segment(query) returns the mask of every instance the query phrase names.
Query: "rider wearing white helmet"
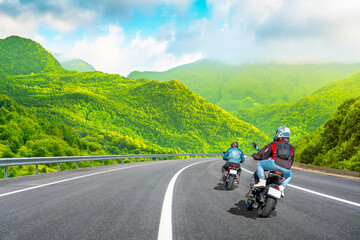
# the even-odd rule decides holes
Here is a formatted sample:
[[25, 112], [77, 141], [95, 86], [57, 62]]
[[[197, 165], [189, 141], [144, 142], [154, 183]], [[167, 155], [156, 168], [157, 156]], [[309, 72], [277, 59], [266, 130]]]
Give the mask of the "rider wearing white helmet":
[[289, 144], [290, 134], [291, 134], [290, 129], [284, 126], [282, 126], [277, 129], [274, 141], [262, 148], [257, 154], [253, 154], [253, 158], [256, 160], [262, 160], [257, 163], [257, 174], [259, 178], [259, 182], [253, 186], [259, 188], [264, 188], [266, 185], [264, 170], [279, 170], [283, 172], [285, 176], [285, 180], [281, 183], [280, 188], [284, 197], [284, 189], [291, 179], [292, 174], [291, 170], [294, 160], [294, 150], [293, 146]]

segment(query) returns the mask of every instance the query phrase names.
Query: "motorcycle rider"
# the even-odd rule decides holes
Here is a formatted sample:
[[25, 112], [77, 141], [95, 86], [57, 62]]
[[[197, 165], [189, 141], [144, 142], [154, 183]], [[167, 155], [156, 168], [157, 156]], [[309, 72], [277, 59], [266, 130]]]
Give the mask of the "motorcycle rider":
[[262, 160], [257, 163], [257, 174], [259, 178], [259, 182], [253, 186], [259, 188], [264, 188], [266, 185], [264, 170], [279, 170], [283, 172], [286, 179], [280, 184], [280, 189], [284, 198], [284, 190], [288, 183], [290, 182], [292, 174], [291, 170], [294, 160], [294, 150], [293, 145], [289, 144], [290, 134], [290, 129], [284, 126], [278, 127], [275, 137], [276, 142], [272, 142], [264, 147], [257, 153], [252, 155], [255, 160]]
[[223, 160], [227, 160], [227, 161], [222, 167], [222, 174], [220, 179], [222, 182], [225, 173], [229, 167], [230, 166], [234, 163], [236, 164], [238, 169], [239, 169], [238, 173], [236, 176], [235, 181], [238, 185], [239, 183], [239, 178], [241, 171], [240, 163], [243, 163], [245, 159], [244, 160], [244, 155], [242, 151], [238, 147], [238, 142], [233, 142], [231, 145], [231, 146], [225, 153], [223, 157]]

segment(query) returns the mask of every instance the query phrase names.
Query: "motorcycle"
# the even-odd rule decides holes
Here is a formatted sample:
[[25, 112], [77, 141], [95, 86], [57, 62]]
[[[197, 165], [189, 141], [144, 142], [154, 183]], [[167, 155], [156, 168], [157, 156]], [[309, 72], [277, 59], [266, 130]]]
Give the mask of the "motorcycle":
[[232, 190], [235, 178], [238, 173], [239, 169], [240, 170], [237, 164], [233, 163], [234, 164], [230, 164], [232, 165], [228, 167], [227, 172], [225, 172], [223, 179], [225, 189], [230, 190]]
[[280, 200], [282, 196], [282, 193], [279, 187], [280, 183], [285, 179], [284, 173], [278, 170], [271, 170], [265, 171], [266, 187], [264, 188], [257, 188], [253, 186], [259, 181], [256, 170], [250, 182], [250, 189], [247, 195], [247, 203], [246, 201], [247, 210], [252, 211], [250, 210], [257, 209], [258, 211], [258, 215], [264, 217], [268, 217], [270, 214], [276, 207], [278, 200]]

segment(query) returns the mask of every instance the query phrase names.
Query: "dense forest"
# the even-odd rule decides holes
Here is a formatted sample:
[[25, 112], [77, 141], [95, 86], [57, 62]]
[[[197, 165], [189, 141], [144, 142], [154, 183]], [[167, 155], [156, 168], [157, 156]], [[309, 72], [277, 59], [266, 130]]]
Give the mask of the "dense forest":
[[128, 77], [132, 79], [143, 78], [154, 80], [168, 81], [176, 79], [184, 83], [189, 89], [203, 97], [212, 103], [230, 112], [235, 111], [241, 108], [256, 108], [271, 104], [284, 104], [298, 101], [310, 95], [319, 88], [325, 84], [345, 78], [354, 72], [360, 70], [360, 64], [296, 64], [292, 65], [271, 63], [263, 64], [257, 64], [229, 65], [219, 62], [207, 60], [201, 60], [194, 63], [174, 68], [164, 72], [132, 72]]
[[337, 107], [349, 98], [360, 96], [360, 73], [357, 73], [348, 78], [330, 83], [320, 88], [311, 95], [296, 102], [292, 103], [277, 105], [271, 105], [255, 109], [242, 109], [231, 114], [245, 121], [253, 124], [258, 128], [265, 132], [271, 138], [278, 126], [284, 125], [288, 126], [292, 131], [292, 142], [295, 142], [318, 128], [329, 118], [333, 115]]
[[329, 119], [318, 129], [296, 143], [296, 158], [300, 160], [300, 162], [308, 164], [355, 171], [360, 171], [360, 97], [355, 98], [351, 98], [338, 107], [334, 115]]
[[29, 39], [25, 39], [17, 36], [12, 36], [5, 39], [0, 39], [0, 76], [10, 75], [29, 74], [41, 73], [50, 72], [63, 72], [62, 68], [58, 61], [39, 44]]

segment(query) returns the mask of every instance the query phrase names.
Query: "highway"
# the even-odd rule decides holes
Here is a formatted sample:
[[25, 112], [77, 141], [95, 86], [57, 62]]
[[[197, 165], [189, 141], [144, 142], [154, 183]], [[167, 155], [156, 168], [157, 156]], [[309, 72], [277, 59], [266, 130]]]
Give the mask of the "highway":
[[[256, 161], [246, 157], [239, 183], [232, 192], [224, 190], [220, 181], [220, 169], [225, 162], [218, 158], [172, 160], [97, 167], [0, 180], [0, 240], [20, 239], [158, 239], [161, 227], [165, 232], [164, 239], [315, 239], [360, 239], [360, 180], [325, 175], [294, 169], [291, 184], [285, 190], [285, 197], [279, 201], [276, 210], [267, 218], [258, 217], [256, 210], [247, 212], [244, 195], [248, 190], [251, 174], [256, 168]], [[164, 202], [165, 195], [171, 196]], [[302, 189], [307, 189], [314, 192], [307, 192]], [[166, 213], [168, 207], [172, 210]]]

